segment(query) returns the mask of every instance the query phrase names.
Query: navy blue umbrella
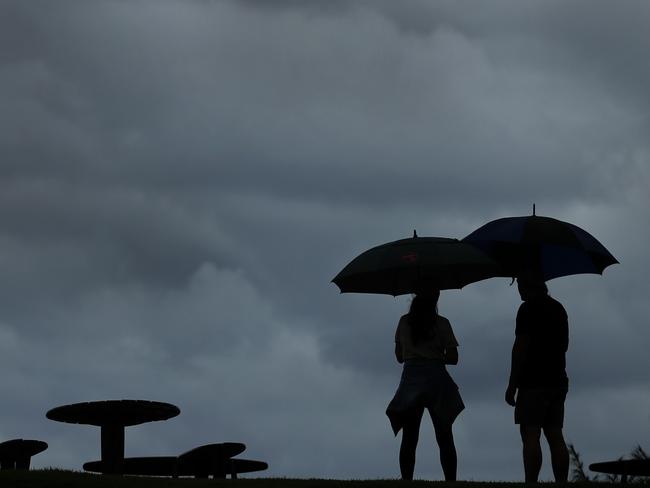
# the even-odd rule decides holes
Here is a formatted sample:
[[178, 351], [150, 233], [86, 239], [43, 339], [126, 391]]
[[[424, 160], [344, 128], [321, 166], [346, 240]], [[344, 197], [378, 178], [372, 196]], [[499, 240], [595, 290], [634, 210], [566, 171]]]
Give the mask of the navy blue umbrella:
[[481, 249], [501, 264], [509, 275], [514, 277], [525, 273], [539, 276], [546, 280], [569, 275], [588, 273], [602, 274], [605, 268], [618, 262], [610, 252], [594, 237], [586, 231], [573, 224], [548, 217], [534, 215], [529, 216], [501, 218], [487, 223], [461, 240]]

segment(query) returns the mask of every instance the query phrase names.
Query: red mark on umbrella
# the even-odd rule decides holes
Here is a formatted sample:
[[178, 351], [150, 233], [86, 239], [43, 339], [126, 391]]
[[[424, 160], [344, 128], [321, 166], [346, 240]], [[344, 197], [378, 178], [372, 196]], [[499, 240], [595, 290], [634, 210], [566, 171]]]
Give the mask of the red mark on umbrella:
[[417, 261], [418, 259], [418, 255], [415, 253], [411, 253], [402, 256], [401, 259], [409, 263], [413, 263]]

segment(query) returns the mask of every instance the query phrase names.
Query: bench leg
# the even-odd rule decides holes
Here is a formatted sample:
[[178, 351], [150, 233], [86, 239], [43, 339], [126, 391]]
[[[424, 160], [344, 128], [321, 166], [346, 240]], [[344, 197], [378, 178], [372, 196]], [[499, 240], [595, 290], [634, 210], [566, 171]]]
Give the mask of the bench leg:
[[29, 470], [30, 466], [31, 456], [25, 456], [18, 458], [16, 461], [16, 469], [21, 470]]
[[214, 479], [225, 479], [228, 472], [227, 466], [227, 462], [222, 457], [218, 455], [213, 463], [212, 470], [213, 472], [211, 473]]

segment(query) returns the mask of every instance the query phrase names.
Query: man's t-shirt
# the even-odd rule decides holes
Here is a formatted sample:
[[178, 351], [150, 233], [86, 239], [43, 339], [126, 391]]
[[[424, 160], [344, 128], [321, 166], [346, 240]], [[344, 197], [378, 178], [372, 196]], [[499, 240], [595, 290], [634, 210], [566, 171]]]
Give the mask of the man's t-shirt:
[[568, 382], [565, 354], [568, 348], [568, 319], [565, 309], [559, 302], [547, 295], [533, 300], [525, 301], [520, 307], [517, 315], [515, 335], [520, 336], [526, 336], [530, 337], [529, 348], [523, 366], [518, 386], [524, 388], [547, 387], [568, 387]]
[[412, 335], [412, 330], [408, 320], [408, 314], [402, 316], [397, 327], [395, 341], [401, 345], [402, 355], [404, 360], [417, 359], [422, 359], [443, 360], [445, 348], [458, 347], [458, 343], [454, 334], [450, 323], [448, 319], [442, 316], [438, 315], [435, 322], [432, 326], [429, 337], [423, 338], [420, 342], [414, 343]]

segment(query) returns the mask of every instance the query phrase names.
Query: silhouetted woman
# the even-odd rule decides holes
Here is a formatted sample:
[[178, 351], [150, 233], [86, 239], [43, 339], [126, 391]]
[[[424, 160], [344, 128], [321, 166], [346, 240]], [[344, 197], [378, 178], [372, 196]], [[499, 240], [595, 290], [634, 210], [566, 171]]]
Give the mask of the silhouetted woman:
[[391, 423], [395, 436], [403, 428], [399, 459], [402, 480], [413, 480], [416, 450], [421, 420], [425, 408], [430, 412], [440, 453], [440, 458], [445, 480], [456, 481], [457, 459], [452, 430], [452, 425], [457, 416], [464, 408], [457, 386], [446, 370], [445, 364], [454, 365], [458, 363], [457, 341], [454, 335], [449, 320], [438, 314], [437, 305], [440, 291], [434, 290], [427, 293], [418, 294], [414, 297], [408, 314], [401, 317], [396, 332], [395, 354], [398, 362], [404, 364], [400, 384], [386, 411]]

